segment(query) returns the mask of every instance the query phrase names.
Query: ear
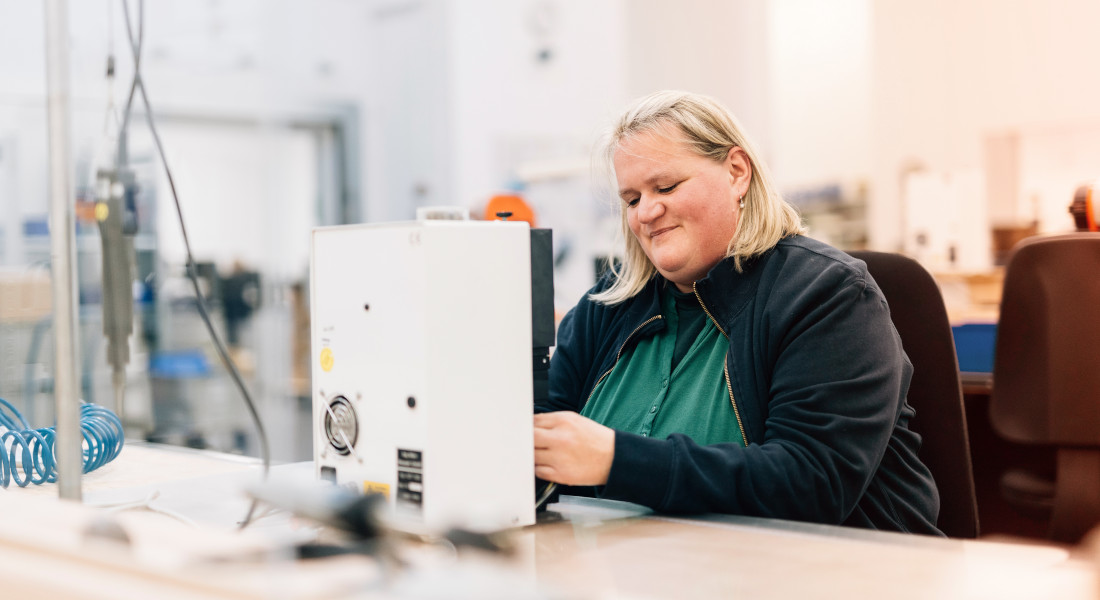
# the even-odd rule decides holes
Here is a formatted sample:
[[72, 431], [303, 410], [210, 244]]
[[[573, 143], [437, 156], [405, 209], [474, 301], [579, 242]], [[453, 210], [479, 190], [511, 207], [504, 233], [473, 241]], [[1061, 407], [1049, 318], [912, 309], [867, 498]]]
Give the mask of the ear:
[[732, 146], [728, 152], [725, 163], [729, 171], [731, 186], [736, 190], [739, 196], [747, 192], [752, 176], [752, 163], [744, 149], [739, 146]]

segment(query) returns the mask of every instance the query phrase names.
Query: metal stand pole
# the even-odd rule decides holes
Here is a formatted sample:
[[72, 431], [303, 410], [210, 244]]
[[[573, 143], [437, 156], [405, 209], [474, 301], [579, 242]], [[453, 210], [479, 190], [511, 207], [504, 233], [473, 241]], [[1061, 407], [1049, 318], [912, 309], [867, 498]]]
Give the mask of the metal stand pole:
[[78, 323], [75, 283], [75, 241], [73, 200], [70, 184], [70, 149], [68, 43], [67, 0], [46, 0], [46, 21], [50, 194], [50, 221], [52, 288], [56, 358], [55, 363], [54, 387], [57, 415], [55, 456], [57, 463], [59, 494], [62, 499], [81, 501], [82, 441], [79, 424], [79, 366], [76, 328]]

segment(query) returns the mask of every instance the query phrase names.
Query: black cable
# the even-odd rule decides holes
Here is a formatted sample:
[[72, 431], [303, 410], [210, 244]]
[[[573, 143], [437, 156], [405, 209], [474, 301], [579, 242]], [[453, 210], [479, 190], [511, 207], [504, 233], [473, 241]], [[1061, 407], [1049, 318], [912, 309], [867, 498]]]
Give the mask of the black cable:
[[126, 161], [126, 154], [127, 150], [126, 141], [131, 111], [135, 94], [140, 81], [140, 63], [143, 41], [143, 2], [139, 2], [139, 8], [138, 21], [142, 26], [138, 33], [138, 39], [136, 44], [131, 29], [128, 7], [128, 0], [121, 0], [124, 10], [124, 15], [127, 28], [127, 35], [130, 46], [131, 53], [134, 59], [134, 72], [132, 77], [130, 89], [127, 96], [127, 100], [119, 130], [117, 147], [116, 168], [121, 168]]
[[[537, 512], [538, 511], [543, 508], [548, 502], [557, 490], [558, 483], [548, 482], [536, 479], [536, 502], [535, 507]], [[539, 483], [542, 483], [546, 485], [540, 486]]]
[[[134, 60], [134, 73], [119, 140], [128, 126], [129, 116], [135, 91], [140, 91], [141, 99], [146, 111], [146, 118], [167, 178], [176, 210], [186, 252], [187, 260], [186, 271], [194, 289], [198, 311], [210, 335], [221, 360], [241, 394], [253, 419], [260, 438], [265, 480], [270, 469], [270, 450], [267, 435], [258, 411], [235, 365], [229, 356], [211, 321], [199, 283], [179, 198], [160, 138], [155, 126], [153, 112], [140, 73], [140, 59], [143, 40], [143, 0], [138, 1], [138, 30], [136, 42], [130, 18], [128, 0], [122, 0], [128, 38]], [[242, 529], [250, 523], [257, 504], [254, 499], [241, 526]]]

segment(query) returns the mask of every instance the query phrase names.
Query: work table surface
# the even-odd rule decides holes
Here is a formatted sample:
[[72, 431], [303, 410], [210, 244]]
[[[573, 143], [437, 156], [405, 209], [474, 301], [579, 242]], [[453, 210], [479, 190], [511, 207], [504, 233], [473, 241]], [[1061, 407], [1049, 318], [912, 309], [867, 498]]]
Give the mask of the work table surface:
[[[392, 545], [402, 567], [364, 556], [302, 563], [273, 550], [286, 542], [287, 532], [310, 533], [312, 526], [269, 512], [242, 534], [234, 528], [249, 506], [239, 489], [259, 479], [260, 468], [254, 459], [131, 443], [114, 463], [85, 477], [85, 505], [55, 501], [56, 486], [0, 491], [0, 574], [8, 590], [93, 598], [167, 597], [394, 598], [961, 598], [1024, 598], [1097, 599], [1096, 566], [1090, 546], [1068, 548], [979, 540], [953, 540], [727, 515], [682, 518], [652, 514], [637, 505], [567, 497], [540, 515], [538, 524], [506, 534], [515, 551], [507, 556], [396, 537]], [[129, 549], [103, 548], [89, 554], [88, 524], [109, 511], [131, 536]], [[311, 467], [304, 463], [272, 469], [273, 476], [309, 476]], [[58, 573], [80, 573], [84, 580], [79, 586]]]

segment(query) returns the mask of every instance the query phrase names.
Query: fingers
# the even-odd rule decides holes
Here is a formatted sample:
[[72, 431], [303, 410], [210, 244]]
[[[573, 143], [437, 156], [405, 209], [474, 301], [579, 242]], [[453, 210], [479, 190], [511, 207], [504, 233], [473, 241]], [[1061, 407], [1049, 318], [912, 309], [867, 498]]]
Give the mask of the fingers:
[[540, 429], [536, 428], [534, 431], [534, 438], [533, 436], [535, 451], [544, 450], [550, 448], [552, 435], [551, 436], [548, 430]]
[[574, 414], [567, 411], [560, 412], [555, 412], [536, 414], [534, 416], [534, 427], [537, 429], [551, 429], [559, 425], [563, 422], [563, 415]]
[[535, 467], [534, 472], [536, 477], [548, 481], [556, 483], [562, 483], [563, 476], [555, 462], [559, 458], [550, 450], [539, 448], [536, 441], [536, 448], [534, 454], [534, 459]]
[[543, 480], [555, 483], [562, 483], [559, 479], [559, 475], [556, 469], [551, 466], [540, 465], [536, 465], [535, 470], [535, 476]]
[[550, 447], [561, 439], [562, 433], [560, 429], [556, 429], [550, 423], [556, 423], [559, 419], [537, 419], [546, 415], [536, 415], [536, 420], [533, 435], [534, 445], [536, 449], [546, 449]]
[[562, 429], [554, 429], [561, 424], [562, 420], [560, 413], [545, 413], [534, 415], [534, 450], [535, 476], [546, 481], [557, 483], [563, 483], [564, 474], [560, 470], [561, 465], [557, 464], [563, 459], [560, 450], [556, 451], [552, 448], [561, 442]]
[[614, 454], [614, 431], [574, 412], [562, 411], [534, 415], [534, 438], [536, 475], [542, 479], [568, 485], [601, 485], [606, 483]]
[[536, 466], [549, 466], [553, 464], [553, 454], [551, 450], [538, 449], [536, 448], [534, 455], [534, 461]]
[[568, 415], [574, 415], [577, 413], [563, 412], [553, 412], [534, 415], [534, 445], [536, 449], [546, 449], [559, 442], [566, 433], [560, 428], [567, 423]]
[[534, 426], [536, 430], [575, 429], [590, 420], [582, 416], [578, 413], [567, 411], [556, 411], [558, 412], [543, 413], [534, 415]]

